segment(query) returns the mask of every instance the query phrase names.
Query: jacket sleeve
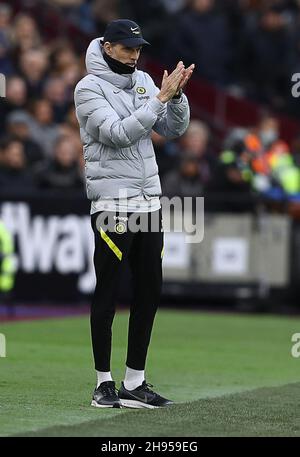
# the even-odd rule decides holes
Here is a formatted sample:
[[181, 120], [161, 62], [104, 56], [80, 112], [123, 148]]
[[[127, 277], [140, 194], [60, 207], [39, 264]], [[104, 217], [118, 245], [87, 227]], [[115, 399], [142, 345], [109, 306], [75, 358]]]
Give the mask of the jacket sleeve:
[[[153, 127], [154, 131], [170, 140], [182, 136], [188, 127], [190, 119], [190, 110], [188, 100], [184, 93], [180, 99], [173, 99], [165, 104], [165, 108], [163, 112], [158, 118]], [[160, 91], [156, 86], [156, 94]]]
[[108, 146], [115, 148], [122, 148], [129, 147], [136, 143], [140, 138], [150, 131], [164, 109], [164, 104], [159, 101], [156, 97], [152, 98], [144, 104], [128, 117], [121, 119], [106, 99], [104, 95], [92, 89], [78, 86], [75, 91], [75, 97], [76, 113], [82, 127], [96, 140]]

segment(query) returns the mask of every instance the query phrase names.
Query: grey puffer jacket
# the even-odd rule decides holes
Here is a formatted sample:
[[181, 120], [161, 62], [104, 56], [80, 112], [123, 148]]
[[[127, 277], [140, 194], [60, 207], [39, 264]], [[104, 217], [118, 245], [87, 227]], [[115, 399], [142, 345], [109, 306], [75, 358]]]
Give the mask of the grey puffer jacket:
[[148, 74], [142, 71], [135, 70], [133, 74], [120, 75], [112, 71], [103, 58], [102, 52], [101, 37], [92, 41], [87, 49], [86, 60], [87, 74], [77, 85], [75, 89], [75, 102], [77, 118], [79, 122], [81, 138], [83, 143], [86, 176], [87, 196], [90, 200], [95, 201], [104, 198], [133, 197], [142, 193], [146, 196], [161, 195], [161, 189], [156, 160], [151, 138], [152, 129], [169, 139], [173, 139], [182, 135], [188, 127], [190, 114], [188, 102], [185, 94], [178, 100], [173, 100], [165, 104], [160, 102], [156, 96], [159, 91], [152, 79]]

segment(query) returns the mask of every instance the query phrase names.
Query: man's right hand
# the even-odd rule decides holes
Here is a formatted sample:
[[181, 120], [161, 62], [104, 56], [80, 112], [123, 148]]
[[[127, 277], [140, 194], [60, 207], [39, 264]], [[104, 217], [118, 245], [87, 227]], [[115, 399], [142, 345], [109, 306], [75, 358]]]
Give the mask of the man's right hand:
[[163, 103], [168, 102], [176, 93], [185, 71], [185, 67], [182, 61], [179, 61], [174, 71], [169, 75], [165, 69], [164, 71], [162, 83], [160, 92], [158, 93], [157, 98]]

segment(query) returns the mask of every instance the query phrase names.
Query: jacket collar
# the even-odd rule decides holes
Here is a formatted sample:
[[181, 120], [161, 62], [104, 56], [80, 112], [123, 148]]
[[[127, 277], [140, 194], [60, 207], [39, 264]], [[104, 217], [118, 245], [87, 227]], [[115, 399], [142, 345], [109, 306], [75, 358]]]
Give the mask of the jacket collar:
[[131, 74], [117, 74], [111, 70], [106, 62], [103, 58], [103, 48], [100, 41], [103, 38], [97, 38], [92, 41], [89, 46], [86, 53], [86, 63], [87, 73], [95, 75], [109, 82], [119, 89], [130, 89], [135, 85], [137, 76], [137, 69]]

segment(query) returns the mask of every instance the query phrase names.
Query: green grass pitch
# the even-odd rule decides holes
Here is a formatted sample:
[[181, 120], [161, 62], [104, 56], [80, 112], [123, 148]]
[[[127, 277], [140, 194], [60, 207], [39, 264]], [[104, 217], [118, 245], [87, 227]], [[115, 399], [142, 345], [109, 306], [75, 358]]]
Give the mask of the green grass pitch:
[[[0, 332], [6, 336], [7, 356], [0, 358], [0, 435], [39, 436], [141, 436], [145, 437], [156, 436], [300, 436], [300, 359], [291, 357], [292, 333], [300, 333], [300, 318], [262, 315], [215, 314], [190, 311], [159, 310], [155, 322], [147, 363], [147, 379], [159, 393], [176, 401], [176, 405], [169, 408], [155, 410], [99, 409], [89, 407], [95, 379], [90, 343], [89, 316], [0, 324]], [[125, 368], [128, 316], [128, 312], [117, 312], [113, 328], [112, 372], [118, 386], [123, 377]]]

